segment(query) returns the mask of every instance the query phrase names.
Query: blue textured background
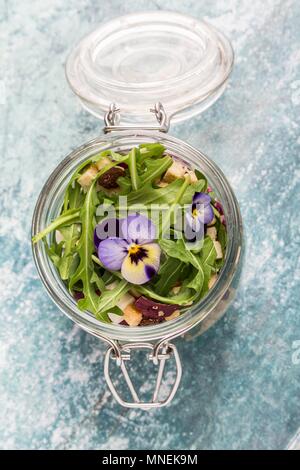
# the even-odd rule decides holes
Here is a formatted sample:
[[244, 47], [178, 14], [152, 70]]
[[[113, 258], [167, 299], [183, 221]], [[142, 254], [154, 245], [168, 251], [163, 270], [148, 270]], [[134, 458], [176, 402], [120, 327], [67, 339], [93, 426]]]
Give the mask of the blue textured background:
[[[0, 13], [3, 50], [1, 56], [4, 72], [0, 78], [1, 190], [0, 231], [1, 240], [0, 257], [1, 318], [0, 443], [1, 448], [69, 448], [153, 449], [282, 448], [288, 445], [300, 425], [300, 365], [297, 360], [297, 343], [300, 339], [299, 262], [299, 183], [300, 27], [300, 6], [298, 0], [226, 0], [220, 1], [172, 0], [108, 0], [32, 1], [2, 0]], [[163, 8], [206, 18], [232, 38], [236, 53], [235, 69], [225, 95], [205, 114], [172, 129], [172, 133], [200, 148], [218, 163], [231, 181], [240, 202], [246, 231], [247, 257], [238, 296], [225, 317], [204, 335], [191, 342], [177, 341], [184, 367], [182, 384], [173, 405], [168, 408], [149, 412], [124, 410], [114, 403], [104, 383], [102, 373], [104, 344], [82, 332], [57, 310], [41, 285], [32, 261], [29, 236], [33, 208], [43, 182], [61, 159], [78, 145], [99, 134], [101, 123], [83, 111], [66, 83], [63, 66], [67, 54], [77, 41], [102, 21], [130, 12]], [[147, 389], [147, 376], [141, 364], [135, 370], [141, 384]]]

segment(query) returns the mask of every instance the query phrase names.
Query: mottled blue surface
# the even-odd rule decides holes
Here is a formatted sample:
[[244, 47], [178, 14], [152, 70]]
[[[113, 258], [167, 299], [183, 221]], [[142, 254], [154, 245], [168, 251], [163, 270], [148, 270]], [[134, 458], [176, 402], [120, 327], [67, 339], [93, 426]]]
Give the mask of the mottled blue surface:
[[[205, 449], [282, 448], [287, 446], [300, 426], [300, 362], [296, 349], [300, 336], [299, 263], [299, 184], [300, 28], [300, 6], [297, 0], [238, 1], [148, 0], [114, 0], [97, 2], [90, 0], [2, 1], [0, 14], [4, 65], [0, 80], [1, 190], [0, 230], [1, 242], [0, 257], [1, 315], [0, 448], [94, 448]], [[110, 397], [102, 376], [104, 344], [81, 331], [57, 310], [42, 287], [32, 261], [30, 245], [30, 225], [34, 204], [44, 181], [60, 160], [73, 148], [99, 134], [101, 123], [83, 111], [65, 81], [63, 65], [67, 54], [78, 39], [104, 20], [129, 12], [161, 8], [179, 11], [208, 19], [232, 38], [236, 53], [236, 63], [230, 85], [223, 97], [202, 116], [172, 129], [172, 133], [195, 145], [216, 160], [231, 181], [240, 202], [245, 226], [247, 249], [245, 267], [237, 298], [225, 317], [214, 327], [193, 342], [177, 341], [184, 365], [182, 384], [173, 405], [169, 408], [147, 412], [121, 409]], [[146, 389], [147, 375], [141, 363], [135, 372]]]

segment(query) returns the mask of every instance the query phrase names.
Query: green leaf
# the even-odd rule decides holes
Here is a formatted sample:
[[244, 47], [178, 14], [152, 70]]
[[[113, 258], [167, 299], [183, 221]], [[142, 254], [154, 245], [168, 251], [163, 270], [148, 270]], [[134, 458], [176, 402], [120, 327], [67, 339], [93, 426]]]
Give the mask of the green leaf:
[[187, 274], [187, 265], [175, 258], [169, 257], [165, 262], [160, 269], [158, 275], [158, 280], [154, 285], [156, 293], [160, 295], [165, 296], [169, 293], [171, 289], [177, 282], [182, 280]]
[[117, 184], [119, 185], [120, 189], [120, 195], [125, 195], [129, 194], [132, 190], [132, 186], [131, 179], [127, 176], [120, 176], [117, 180]]
[[133, 147], [129, 154], [128, 161], [128, 165], [131, 179], [132, 187], [134, 191], [137, 191], [140, 185], [140, 179], [137, 170], [137, 160], [139, 156], [139, 151], [140, 150], [135, 147]]
[[102, 302], [96, 292], [96, 287], [93, 281], [94, 266], [92, 257], [94, 252], [94, 230], [96, 223], [95, 215], [98, 198], [95, 187], [98, 178], [104, 173], [117, 164], [117, 162], [114, 162], [103, 168], [96, 176], [86, 194], [83, 206], [80, 212], [81, 226], [81, 235], [77, 247], [77, 252], [80, 259], [79, 264], [74, 274], [70, 277], [69, 287], [70, 291], [76, 283], [81, 282], [83, 287], [82, 290], [85, 298], [79, 300], [78, 307], [84, 310], [89, 310], [95, 314], [98, 310], [98, 305]]
[[221, 222], [220, 220], [217, 220], [216, 226], [217, 230], [217, 239], [220, 243], [222, 248], [222, 252], [225, 253], [226, 248], [227, 244], [227, 232], [225, 227]]
[[123, 316], [124, 312], [117, 306], [115, 306], [111, 308], [106, 312], [103, 313], [113, 313], [120, 316]]
[[34, 244], [36, 243], [47, 235], [53, 231], [54, 231], [63, 226], [69, 225], [78, 222], [80, 222], [80, 210], [78, 209], [71, 209], [64, 212], [59, 216], [42, 231], [32, 237], [32, 241]]
[[[78, 223], [74, 223], [69, 226], [63, 227], [60, 230], [64, 240], [64, 248], [62, 253], [61, 260], [59, 265], [59, 269], [60, 275], [63, 280], [68, 280], [75, 266], [76, 268], [76, 257], [75, 248], [76, 244], [79, 239], [80, 235], [80, 226]], [[76, 182], [74, 189], [73, 187], [70, 193], [69, 208], [78, 208], [82, 204], [83, 194], [81, 191], [80, 185]]]
[[98, 304], [97, 309], [95, 312], [97, 318], [102, 320], [103, 313], [107, 312], [114, 308], [120, 299], [130, 288], [130, 284], [124, 280], [120, 280], [116, 286], [111, 290], [106, 290], [103, 292], [101, 294], [100, 300]]
[[125, 156], [121, 154], [108, 149], [109, 150], [105, 150], [100, 153], [93, 156], [92, 161], [95, 162], [104, 157], [110, 157], [112, 161], [118, 162], [122, 161], [123, 163]]
[[63, 245], [63, 241], [58, 244], [54, 241], [49, 246], [47, 242], [44, 238], [43, 243], [44, 243], [46, 252], [49, 257], [53, 263], [58, 268], [60, 263], [62, 250]]
[[191, 289], [185, 288], [187, 289], [182, 289], [180, 293], [176, 295], [172, 296], [164, 296], [157, 294], [154, 290], [144, 285], [142, 286], [134, 286], [134, 291], [158, 301], [164, 303], [176, 305], [176, 304], [184, 306], [185, 305], [189, 305], [194, 301], [195, 295]]
[[94, 267], [92, 259], [92, 255], [94, 251], [93, 232], [94, 234], [96, 201], [97, 201], [95, 184], [92, 184], [87, 193], [81, 212], [81, 219], [82, 227], [81, 234], [77, 248], [78, 253], [80, 260], [78, 267], [70, 279], [69, 287], [70, 291], [76, 283], [80, 281], [82, 282], [84, 298], [79, 300], [78, 307], [84, 310], [89, 310], [94, 313], [97, 311], [99, 302], [99, 297], [96, 292], [94, 283], [92, 282], [92, 278], [94, 271]]
[[158, 157], [162, 156], [165, 150], [165, 148], [162, 144], [158, 143], [153, 143], [149, 144], [143, 144], [139, 145], [140, 153], [141, 160], [148, 158]]
[[198, 180], [202, 180], [206, 182], [205, 183], [202, 190], [204, 193], [207, 189], [208, 185], [207, 179], [204, 174], [197, 169], [195, 169], [195, 173], [198, 179]]
[[159, 159], [155, 159], [147, 158], [147, 160], [145, 160], [146, 171], [144, 173], [141, 177], [141, 181], [143, 185], [146, 185], [147, 183], [151, 183], [157, 179], [161, 177], [172, 164], [172, 158], [168, 156]]
[[185, 263], [191, 264], [197, 271], [193, 270], [191, 277], [185, 284], [186, 287], [194, 289], [199, 295], [201, 292], [205, 276], [203, 266], [200, 258], [192, 252], [188, 250], [185, 244], [183, 238], [176, 241], [163, 239], [160, 241], [160, 245], [167, 255], [178, 259]]
[[203, 264], [206, 265], [206, 264], [213, 268], [215, 264], [216, 258], [217, 253], [212, 240], [209, 236], [206, 236], [204, 240], [203, 246], [201, 251], [200, 254], [200, 258]]
[[182, 239], [175, 241], [167, 239], [162, 239], [158, 242], [163, 250], [168, 256], [179, 259], [185, 263], [189, 263], [196, 268], [198, 268], [199, 264], [198, 260], [195, 254], [188, 250], [185, 245]]
[[70, 180], [66, 188], [64, 198], [63, 209], [63, 213], [67, 211], [70, 206], [69, 207], [70, 196], [70, 192], [76, 179], [80, 176], [82, 170], [92, 163], [93, 159], [88, 159], [90, 160], [87, 160], [77, 167]]
[[190, 185], [188, 180], [187, 179], [185, 180], [181, 180], [182, 184], [175, 196], [173, 201], [170, 205], [167, 212], [163, 214], [163, 218], [162, 223], [160, 229], [160, 236], [162, 236], [167, 228], [170, 228], [172, 220], [173, 220], [172, 217], [176, 208], [178, 204], [180, 204], [187, 189]]
[[190, 277], [185, 285], [185, 286], [189, 288], [194, 289], [197, 294], [200, 295], [203, 287], [205, 276], [203, 267], [201, 265], [201, 269], [196, 269], [194, 268]]
[[[137, 191], [135, 191], [128, 195], [128, 206], [133, 205], [166, 204], [172, 204], [178, 193], [183, 184], [184, 180], [178, 179], [171, 183], [167, 186], [162, 188], [153, 188], [150, 184], [144, 187], [144, 186]], [[181, 200], [181, 204], [191, 204], [193, 196], [195, 192], [199, 192], [203, 187], [205, 181], [201, 180], [196, 183], [190, 184], [187, 188]]]
[[104, 291], [105, 289], [105, 284], [102, 278], [94, 271], [91, 277], [91, 282], [96, 284], [97, 288], [99, 289], [100, 293]]

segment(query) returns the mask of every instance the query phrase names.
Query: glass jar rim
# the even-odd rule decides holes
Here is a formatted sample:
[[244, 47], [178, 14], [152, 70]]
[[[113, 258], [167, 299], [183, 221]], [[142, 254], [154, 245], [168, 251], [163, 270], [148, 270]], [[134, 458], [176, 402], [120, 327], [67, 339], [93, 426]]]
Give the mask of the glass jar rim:
[[[129, 342], [144, 341], [150, 341], [165, 338], [173, 338], [182, 334], [204, 320], [225, 295], [233, 279], [238, 267], [240, 259], [242, 242], [242, 223], [238, 203], [231, 187], [223, 173], [216, 164], [201, 152], [182, 140], [156, 132], [145, 131], [137, 132], [124, 132], [108, 135], [89, 141], [69, 154], [56, 168], [49, 177], [41, 191], [34, 211], [32, 223], [32, 233], [35, 234], [43, 229], [50, 212], [53, 208], [54, 199], [62, 188], [62, 180], [67, 181], [70, 175], [78, 165], [90, 156], [100, 151], [110, 148], [131, 147], [135, 144], [151, 141], [163, 143], [171, 154], [180, 157], [193, 166], [200, 169], [208, 178], [222, 202], [226, 218], [228, 234], [228, 243], [225, 255], [225, 261], [217, 281], [204, 298], [179, 317], [175, 319], [155, 325], [128, 327], [121, 325], [104, 323], [99, 321], [89, 312], [79, 310], [74, 299], [68, 292], [46, 253], [44, 244], [40, 243], [33, 245], [33, 256], [40, 276], [50, 296], [58, 307], [70, 318], [82, 328], [97, 336], [103, 336], [113, 340], [117, 340]], [[56, 216], [58, 211], [56, 206]]]

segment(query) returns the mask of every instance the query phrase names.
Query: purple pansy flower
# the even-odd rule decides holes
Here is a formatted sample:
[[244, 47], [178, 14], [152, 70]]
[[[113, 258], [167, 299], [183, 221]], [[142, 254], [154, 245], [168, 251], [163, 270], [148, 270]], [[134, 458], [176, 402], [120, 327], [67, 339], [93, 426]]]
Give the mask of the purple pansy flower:
[[94, 236], [99, 258], [104, 266], [113, 271], [120, 270], [124, 279], [133, 284], [143, 284], [147, 282], [157, 273], [160, 263], [160, 246], [154, 242], [156, 231], [155, 225], [146, 217], [140, 214], [131, 215], [125, 219], [107, 219], [99, 224], [95, 229]]
[[186, 221], [185, 236], [188, 240], [192, 240], [199, 239], [203, 238], [204, 232], [204, 225], [208, 224], [212, 221], [214, 217], [214, 213], [211, 204], [211, 197], [206, 193], [200, 192], [196, 192], [194, 195], [191, 208], [191, 211], [186, 213]]

